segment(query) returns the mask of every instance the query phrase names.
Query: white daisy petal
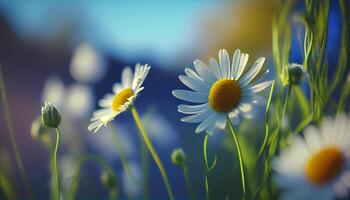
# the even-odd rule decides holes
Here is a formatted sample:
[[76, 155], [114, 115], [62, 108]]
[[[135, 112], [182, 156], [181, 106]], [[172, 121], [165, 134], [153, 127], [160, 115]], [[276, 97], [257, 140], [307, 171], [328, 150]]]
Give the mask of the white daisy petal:
[[209, 117], [199, 124], [200, 125], [196, 128], [195, 132], [198, 133], [199, 133], [207, 129], [211, 129], [212, 127], [213, 126], [214, 126], [216, 121], [218, 117], [218, 114], [216, 113], [212, 113]]
[[243, 76], [241, 81], [243, 84], [244, 85], [248, 84], [251, 80], [253, 80], [255, 76], [259, 73], [263, 66], [265, 59], [263, 56], [262, 58], [261, 58], [254, 62], [253, 66], [250, 69], [247, 73]]
[[322, 142], [320, 136], [316, 127], [312, 126], [308, 126], [304, 131], [304, 135], [306, 142], [310, 149], [317, 150], [321, 148], [323, 143]]
[[191, 123], [197, 123], [202, 121], [209, 117], [212, 113], [210, 110], [209, 106], [208, 108], [207, 108], [200, 112], [196, 114], [185, 117], [182, 118], [181, 121]]
[[248, 54], [242, 53], [239, 61], [239, 65], [237, 73], [235, 79], [237, 80], [241, 78], [241, 76], [245, 69], [249, 56]]
[[208, 103], [204, 103], [206, 104], [192, 105], [179, 105], [178, 108], [178, 112], [180, 112], [186, 114], [195, 114], [200, 112], [208, 108], [209, 108], [209, 107]]
[[241, 54], [240, 49], [236, 49], [233, 56], [232, 60], [231, 73], [231, 78], [235, 79], [239, 79], [237, 77], [237, 72], [238, 74], [240, 60]]
[[101, 107], [110, 107], [112, 103], [112, 99], [101, 99], [100, 101], [99, 99], [98, 105]]
[[247, 112], [251, 111], [252, 107], [252, 105], [248, 103], [242, 103], [239, 105], [239, 109], [243, 112]]
[[208, 93], [210, 88], [202, 81], [201, 82], [195, 79], [193, 79], [187, 76], [181, 75], [180, 74], [179, 78], [181, 82], [191, 89], [195, 91], [206, 93]]
[[231, 72], [230, 65], [230, 59], [228, 53], [225, 49], [221, 49], [219, 52], [219, 59], [220, 67], [222, 74], [223, 78], [229, 78], [230, 76], [230, 70]]
[[137, 90], [137, 88], [139, 88], [143, 83], [145, 79], [148, 74], [151, 67], [146, 64], [147, 65], [142, 65], [138, 64], [135, 66], [139, 66], [139, 68], [137, 72], [137, 74], [136, 75], [136, 71], [134, 77], [132, 84], [132, 88], [133, 90]]
[[94, 112], [93, 113], [94, 118], [95, 116], [98, 117], [109, 114], [111, 111], [111, 109], [109, 108], [104, 108], [106, 109], [101, 109]]
[[222, 77], [222, 76], [219, 65], [215, 59], [211, 58], [209, 61], [211, 68], [217, 79], [221, 79]]
[[200, 60], [195, 60], [194, 63], [195, 68], [200, 77], [205, 80], [211, 83], [215, 81], [216, 79], [214, 75], [212, 73], [209, 67], [204, 63]]
[[123, 85], [119, 83], [115, 83], [113, 86], [113, 89], [112, 89], [115, 94], [119, 92], [123, 89], [124, 89], [124, 86]]
[[189, 77], [190, 77], [199, 81], [204, 81], [198, 74], [191, 69], [189, 68], [185, 68], [185, 70], [184, 70], [186, 75]]
[[218, 128], [223, 129], [226, 127], [226, 115], [222, 114], [221, 114], [216, 121], [216, 124], [215, 124]]
[[273, 81], [266, 81], [261, 83], [260, 83], [250, 87], [250, 90], [255, 93], [259, 92], [263, 90], [271, 85]]
[[173, 96], [174, 96], [180, 99], [191, 102], [198, 103], [203, 103], [207, 102], [207, 98], [208, 98], [206, 94], [198, 92], [191, 91], [185, 90], [175, 90], [172, 92]]
[[132, 85], [133, 78], [133, 74], [131, 68], [129, 67], [125, 67], [123, 71], [122, 72], [122, 83], [124, 87], [131, 87]]

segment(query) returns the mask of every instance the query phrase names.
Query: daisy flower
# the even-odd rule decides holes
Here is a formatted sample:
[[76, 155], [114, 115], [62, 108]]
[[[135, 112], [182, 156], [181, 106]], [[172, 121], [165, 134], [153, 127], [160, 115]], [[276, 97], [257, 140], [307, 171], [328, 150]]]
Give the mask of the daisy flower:
[[200, 123], [194, 132], [198, 133], [204, 131], [211, 132], [215, 126], [224, 129], [226, 125], [226, 121], [227, 115], [234, 124], [238, 123], [240, 112], [248, 118], [253, 104], [264, 102], [265, 99], [261, 97], [258, 93], [270, 85], [273, 81], [267, 81], [258, 83], [262, 75], [268, 71], [263, 68], [265, 58], [260, 58], [249, 67], [246, 67], [249, 55], [241, 52], [239, 49], [235, 50], [231, 64], [228, 52], [224, 49], [219, 51], [219, 64], [215, 59], [211, 58], [209, 62], [210, 67], [198, 59], [194, 61], [195, 71], [189, 68], [185, 69], [185, 75], [180, 75], [179, 80], [192, 90], [174, 90], [171, 94], [180, 99], [197, 105], [178, 105], [178, 112], [191, 115], [180, 119], [184, 122], [195, 123]]
[[113, 94], [107, 94], [104, 98], [99, 101], [99, 105], [102, 109], [95, 111], [91, 120], [92, 123], [88, 126], [88, 130], [90, 131], [94, 130], [95, 134], [102, 125], [106, 126], [108, 122], [112, 121], [115, 117], [126, 110], [131, 107], [139, 92], [141, 92], [145, 87], [141, 87], [150, 69], [150, 66], [144, 65], [136, 64], [135, 69], [134, 75], [130, 67], [127, 67], [123, 70], [121, 78], [121, 83], [114, 84], [113, 89]]
[[297, 136], [291, 141], [291, 145], [282, 151], [279, 157], [275, 158], [273, 162], [273, 168], [277, 173], [275, 177], [276, 182], [279, 187], [284, 190], [282, 195], [282, 199], [334, 199], [348, 196], [348, 192], [350, 187], [350, 136], [349, 132], [350, 126], [350, 118], [344, 115], [338, 115], [335, 119], [325, 118], [319, 129], [312, 125], [308, 127], [304, 130], [304, 138]]

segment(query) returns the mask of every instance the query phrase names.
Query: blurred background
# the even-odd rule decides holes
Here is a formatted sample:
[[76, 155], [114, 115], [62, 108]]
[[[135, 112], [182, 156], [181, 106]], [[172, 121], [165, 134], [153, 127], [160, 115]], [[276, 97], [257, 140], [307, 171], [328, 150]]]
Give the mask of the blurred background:
[[[49, 154], [46, 147], [39, 141], [32, 138], [30, 132], [32, 123], [40, 114], [40, 109], [45, 99], [54, 104], [63, 115], [62, 136], [59, 152], [59, 166], [62, 178], [68, 182], [74, 171], [81, 155], [97, 155], [107, 160], [117, 174], [122, 197], [142, 197], [142, 179], [148, 175], [148, 196], [154, 198], [164, 198], [167, 194], [160, 174], [149, 156], [149, 168], [143, 169], [140, 144], [137, 130], [128, 111], [113, 121], [135, 175], [139, 178], [140, 185], [131, 184], [124, 175], [110, 131], [106, 128], [95, 134], [87, 132], [88, 121], [92, 112], [97, 108], [97, 101], [112, 90], [113, 83], [119, 82], [122, 69], [128, 65], [133, 67], [137, 62], [150, 64], [152, 68], [144, 84], [145, 89], [136, 101], [136, 105], [141, 115], [168, 174], [176, 197], [188, 197], [181, 168], [171, 165], [170, 154], [175, 147], [182, 147], [187, 154], [191, 181], [197, 196], [204, 197], [204, 189], [202, 147], [204, 134], [194, 134], [195, 125], [180, 123], [181, 114], [177, 113], [177, 106], [180, 102], [170, 94], [173, 89], [185, 88], [178, 79], [184, 68], [193, 66], [192, 61], [198, 58], [207, 63], [210, 57], [217, 58], [218, 50], [225, 47], [231, 55], [237, 47], [250, 55], [249, 65], [260, 56], [267, 57], [267, 66], [273, 71], [273, 64], [271, 56], [271, 38], [272, 2], [264, 0], [248, 1], [164, 1], [16, 1], [0, 1], [0, 62], [3, 71], [15, 133], [20, 151], [29, 180], [37, 199], [48, 199], [50, 188]], [[225, 142], [226, 135], [221, 131], [211, 137], [209, 141], [209, 160], [218, 155], [218, 164], [215, 169], [209, 176], [211, 193], [218, 198], [231, 197], [241, 192], [238, 165], [233, 153], [233, 144]], [[108, 199], [108, 194], [98, 181], [102, 169], [98, 164], [89, 162], [82, 167], [77, 199]], [[11, 147], [2, 106], [0, 112], [0, 153], [1, 166], [11, 166], [6, 169], [16, 189], [18, 198], [25, 198], [25, 192], [20, 179]], [[292, 20], [293, 24], [293, 39], [291, 61], [302, 62], [301, 42], [303, 38], [301, 24]], [[332, 45], [336, 46], [340, 28], [338, 4], [331, 4]], [[240, 126], [240, 132], [255, 133], [264, 126], [264, 122], [257, 117]], [[303, 9], [302, 2], [295, 7], [294, 15], [299, 16]], [[263, 114], [265, 107], [256, 109], [257, 116]], [[253, 138], [253, 145], [262, 138]]]

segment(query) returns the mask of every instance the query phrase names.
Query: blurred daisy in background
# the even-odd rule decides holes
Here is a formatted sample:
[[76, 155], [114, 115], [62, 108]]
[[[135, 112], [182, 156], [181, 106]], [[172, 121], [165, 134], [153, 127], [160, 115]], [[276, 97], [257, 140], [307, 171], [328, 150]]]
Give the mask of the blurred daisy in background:
[[61, 109], [63, 105], [62, 104], [62, 99], [64, 98], [65, 92], [65, 87], [63, 82], [62, 81], [62, 80], [55, 76], [51, 76], [45, 81], [43, 90], [42, 99], [43, 102], [46, 101], [50, 102], [58, 108]]
[[86, 118], [86, 116], [91, 114], [92, 108], [93, 104], [94, 106], [94, 96], [92, 91], [90, 87], [82, 84], [74, 83], [69, 86], [66, 91], [64, 101], [64, 111], [69, 114], [69, 116], [75, 119], [81, 119]]
[[106, 73], [107, 69], [106, 66], [106, 62], [103, 57], [99, 54], [95, 48], [88, 43], [81, 43], [76, 49], [72, 58], [70, 66], [70, 71], [73, 78], [77, 81], [82, 82], [93, 83], [98, 81], [102, 78], [103, 78]]
[[228, 52], [224, 49], [219, 51], [219, 63], [213, 58], [209, 59], [210, 67], [198, 59], [194, 61], [195, 71], [189, 68], [185, 69], [185, 75], [179, 75], [180, 81], [192, 90], [175, 90], [171, 93], [178, 98], [195, 104], [197, 105], [178, 105], [178, 112], [191, 115], [181, 119], [181, 121], [191, 123], [200, 123], [195, 132], [198, 133], [204, 131], [211, 132], [215, 126], [224, 129], [226, 126], [226, 117], [229, 117], [233, 124], [237, 124], [239, 120], [239, 113], [250, 116], [250, 112], [253, 104], [264, 103], [266, 100], [257, 93], [271, 85], [272, 81], [259, 82], [262, 77], [267, 71], [263, 66], [265, 58], [260, 58], [249, 67], [246, 67], [249, 55], [241, 52], [238, 48], [233, 56], [231, 65]]
[[141, 195], [142, 191], [142, 182], [143, 184], [142, 177], [142, 173], [140, 165], [136, 162], [129, 162], [132, 176], [134, 180], [129, 176], [127, 175], [125, 171], [123, 171], [121, 177], [122, 179], [123, 189], [127, 196], [132, 197], [138, 197]]
[[78, 173], [79, 168], [79, 159], [78, 159], [71, 155], [63, 155], [65, 156], [61, 156], [58, 160], [58, 164], [60, 171], [61, 189], [62, 187], [61, 195], [64, 195], [62, 196], [67, 197], [69, 191], [72, 185], [73, 180], [75, 175]]
[[90, 131], [94, 130], [95, 134], [101, 126], [105, 125], [116, 117], [116, 116], [130, 108], [132, 105], [138, 94], [140, 92], [145, 88], [141, 87], [150, 69], [150, 66], [144, 65], [136, 64], [135, 69], [134, 75], [130, 67], [125, 67], [122, 73], [121, 79], [121, 83], [115, 83], [113, 86], [113, 94], [107, 94], [104, 98], [99, 101], [99, 105], [102, 109], [95, 111], [91, 120], [92, 123], [88, 126], [88, 130]]
[[275, 179], [278, 186], [283, 190], [282, 199], [330, 199], [343, 198], [349, 196], [350, 182], [350, 136], [349, 132], [350, 126], [350, 118], [344, 115], [339, 115], [334, 119], [325, 117], [319, 129], [312, 125], [308, 127], [304, 130], [304, 138], [297, 136], [291, 141], [291, 145], [282, 151], [279, 157], [275, 158], [273, 164], [273, 169], [277, 172]]
[[47, 79], [45, 83], [42, 98], [50, 102], [58, 108], [62, 112], [64, 116], [73, 119], [82, 119], [92, 111], [92, 107], [94, 103], [94, 95], [91, 88], [86, 85], [75, 83], [72, 84], [67, 87], [64, 84], [62, 80], [55, 76]]
[[141, 119], [143, 123], [145, 126], [146, 131], [148, 132], [150, 137], [155, 144], [163, 149], [173, 149], [173, 148], [176, 144], [178, 140], [178, 136], [176, 133], [175, 127], [162, 115], [158, 113], [153, 112], [153, 110], [149, 110]]
[[87, 123], [87, 116], [91, 113], [94, 102], [94, 95], [90, 87], [86, 85], [75, 83], [73, 83], [67, 87], [64, 85], [63, 81], [56, 77], [51, 77], [46, 80], [43, 91], [42, 98], [49, 101], [55, 102], [55, 106], [61, 113], [63, 117], [60, 127], [63, 133], [75, 133], [73, 134], [62, 134], [61, 140], [66, 149], [73, 152], [78, 153], [83, 151], [84, 147], [84, 139], [82, 138], [80, 133], [85, 133], [86, 129], [76, 126], [76, 123]]
[[[105, 158], [111, 161], [115, 161], [119, 157], [119, 153], [117, 148], [116, 147], [115, 139], [117, 139], [112, 135], [114, 134], [109, 127], [101, 127], [100, 131], [102, 135], [96, 136], [98, 135], [89, 135], [88, 140], [89, 143], [94, 150], [101, 153]], [[119, 140], [122, 145], [122, 148], [127, 158], [135, 157], [136, 153], [137, 149], [136, 150], [136, 145], [132, 138], [131, 139], [130, 131], [128, 131], [126, 127], [120, 124], [114, 124], [117, 131], [118, 137]]]

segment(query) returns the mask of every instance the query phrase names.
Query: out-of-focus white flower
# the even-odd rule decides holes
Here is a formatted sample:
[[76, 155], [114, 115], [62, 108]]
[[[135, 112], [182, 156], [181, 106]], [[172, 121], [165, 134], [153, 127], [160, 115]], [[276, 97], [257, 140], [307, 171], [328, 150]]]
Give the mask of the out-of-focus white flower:
[[74, 118], [80, 119], [89, 115], [92, 110], [92, 108], [94, 101], [94, 97], [91, 88], [85, 85], [79, 84], [72, 84], [72, 85], [68, 87], [65, 96], [64, 100], [64, 104], [65, 112], [69, 114], [69, 116], [73, 117]]
[[[114, 160], [118, 159], [119, 155], [119, 153], [117, 150], [114, 133], [111, 131], [110, 127], [103, 127], [100, 129], [101, 133], [102, 134], [97, 135], [93, 134], [88, 136], [89, 142], [94, 149], [102, 154], [109, 160]], [[120, 140], [119, 143], [122, 144], [122, 148], [125, 153], [127, 157], [132, 157], [135, 155], [136, 151], [135, 146], [136, 146], [130, 135], [129, 131], [127, 131], [126, 127], [125, 127], [121, 125], [117, 125], [112, 128], [116, 127], [116, 131], [117, 137]]]
[[325, 118], [319, 128], [312, 125], [308, 127], [304, 130], [304, 138], [297, 136], [293, 139], [291, 145], [281, 151], [280, 156], [274, 159], [273, 168], [277, 173], [275, 177], [276, 182], [279, 187], [284, 190], [282, 195], [282, 199], [332, 199], [348, 197], [350, 186], [350, 137], [349, 133], [350, 123], [350, 118], [344, 115], [339, 115], [334, 118]]
[[79, 161], [72, 156], [63, 156], [58, 159], [58, 164], [60, 171], [61, 180], [61, 184], [63, 195], [67, 193], [69, 190], [72, 183], [72, 181], [74, 177], [78, 171]]
[[144, 125], [145, 123], [145, 128], [149, 134], [151, 138], [156, 144], [162, 148], [172, 148], [176, 143], [178, 139], [175, 129], [171, 123], [165, 118], [162, 115], [154, 113], [150, 113], [143, 116], [142, 120]]
[[42, 101], [47, 101], [59, 108], [62, 108], [62, 100], [65, 94], [65, 87], [63, 83], [58, 77], [54, 76], [52, 76], [47, 79], [44, 86], [42, 97]]
[[70, 71], [73, 78], [78, 81], [85, 82], [95, 82], [99, 80], [104, 76], [106, 72], [106, 68], [105, 61], [103, 58], [90, 44], [86, 43], [81, 43], [76, 49], [73, 56], [70, 67]]
[[142, 191], [142, 173], [141, 168], [139, 164], [135, 162], [129, 162], [129, 165], [131, 173], [133, 178], [132, 178], [125, 173], [125, 171], [122, 172], [122, 180], [124, 192], [129, 196], [134, 197], [139, 197]]

